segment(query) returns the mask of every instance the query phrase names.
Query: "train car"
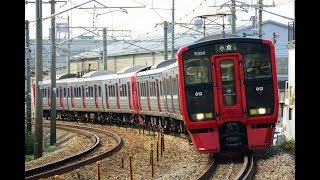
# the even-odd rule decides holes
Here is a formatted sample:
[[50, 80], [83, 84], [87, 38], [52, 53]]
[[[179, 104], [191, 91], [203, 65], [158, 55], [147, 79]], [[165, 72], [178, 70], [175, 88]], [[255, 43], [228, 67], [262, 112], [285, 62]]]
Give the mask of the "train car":
[[50, 116], [51, 100], [51, 81], [49, 80], [44, 80], [43, 83], [42, 87], [43, 101], [43, 115], [47, 120]]
[[193, 144], [198, 151], [202, 153], [216, 153], [227, 150], [239, 148], [249, 150], [266, 148], [271, 145], [278, 115], [278, 86], [276, 70], [275, 53], [274, 44], [269, 40], [249, 38], [221, 38], [197, 43], [180, 48], [177, 54], [180, 101], [183, 119]]

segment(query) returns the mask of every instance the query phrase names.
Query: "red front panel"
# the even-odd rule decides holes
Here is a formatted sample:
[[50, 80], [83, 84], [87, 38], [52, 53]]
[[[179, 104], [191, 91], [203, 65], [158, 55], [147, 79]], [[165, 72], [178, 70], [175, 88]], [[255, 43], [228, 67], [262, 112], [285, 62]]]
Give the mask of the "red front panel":
[[250, 126], [252, 125], [247, 125], [247, 131], [248, 143], [249, 149], [260, 149], [265, 148], [269, 146], [273, 143], [273, 137], [275, 129], [275, 127], [261, 128], [256, 128], [254, 129]]
[[95, 106], [99, 111], [99, 105], [98, 92], [97, 85], [94, 85], [94, 94], [95, 102]]
[[159, 84], [158, 79], [156, 81], [156, 86], [157, 100], [158, 105], [159, 109], [159, 112], [162, 112], [160, 100]]
[[138, 113], [139, 114], [138, 96], [138, 93], [137, 90], [138, 92], [136, 79], [137, 72], [135, 75], [131, 77], [132, 91], [132, 101], [134, 112], [134, 113]]
[[86, 95], [85, 90], [86, 90], [84, 85], [82, 85], [82, 97], [83, 105], [84, 109], [87, 109], [86, 102]]
[[108, 92], [108, 86], [109, 85], [105, 84], [105, 93], [106, 101], [107, 109], [110, 109], [109, 105], [108, 94], [109, 90]]
[[220, 151], [219, 136], [218, 129], [216, 128], [215, 127], [213, 132], [201, 133], [190, 134], [191, 139], [194, 145], [200, 153], [211, 153], [218, 152]]

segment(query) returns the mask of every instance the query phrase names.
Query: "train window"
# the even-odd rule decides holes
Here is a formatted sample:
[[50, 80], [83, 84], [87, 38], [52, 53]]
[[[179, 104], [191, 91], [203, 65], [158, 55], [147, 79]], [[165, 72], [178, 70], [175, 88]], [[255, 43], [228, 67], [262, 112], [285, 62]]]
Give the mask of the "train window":
[[127, 87], [125, 83], [124, 86], [124, 96], [127, 97]]
[[138, 91], [138, 97], [141, 97], [141, 92], [140, 83], [138, 81], [137, 85]]
[[121, 95], [119, 95], [123, 97], [124, 95], [124, 84], [121, 84], [121, 88], [120, 91]]
[[144, 97], [144, 83], [139, 84], [142, 86], [140, 86], [141, 90], [141, 97]]
[[125, 84], [122, 84], [122, 95], [124, 98], [125, 94]]
[[169, 79], [165, 80], [167, 81], [166, 85], [167, 83], [167, 93], [165, 94], [170, 95], [171, 93], [171, 88]]
[[202, 83], [206, 83], [211, 81], [211, 76], [209, 73], [210, 69], [210, 62], [208, 58], [202, 58], [198, 59], [189, 59], [184, 61], [185, 80], [185, 83], [188, 84]]
[[95, 97], [94, 96], [93, 86], [91, 86], [90, 90], [91, 88], [91, 97]]
[[145, 97], [145, 83], [141, 83], [141, 97]]
[[71, 97], [70, 96], [70, 92], [69, 94], [70, 88], [68, 88], [67, 94], [67, 98]]
[[292, 108], [289, 108], [289, 113], [288, 111], [289, 115], [289, 120], [290, 120], [294, 119], [292, 118], [293, 114]]
[[131, 97], [130, 84], [128, 82], [128, 92], [127, 97], [131, 98]]
[[236, 96], [236, 90], [234, 78], [234, 67], [233, 60], [223, 60], [220, 65], [221, 71], [222, 90], [223, 92], [223, 102], [225, 106], [230, 106], [235, 105], [237, 101]]
[[101, 97], [101, 86], [98, 86], [98, 96]]
[[153, 86], [152, 88], [152, 82], [149, 82], [149, 86], [150, 96], [153, 96], [153, 88], [152, 90]]
[[147, 95], [147, 88], [146, 83], [143, 83], [143, 89], [145, 98]]
[[56, 88], [57, 95], [56, 98], [59, 98], [59, 88]]
[[115, 97], [115, 90], [114, 85], [111, 85], [111, 96], [114, 97]]
[[172, 90], [172, 94], [175, 95], [177, 94], [177, 89], [176, 82], [176, 78], [172, 78], [172, 88], [173, 86]]
[[162, 81], [160, 81], [160, 96], [162, 96]]
[[115, 96], [115, 85], [112, 85], [112, 94], [114, 98]]
[[157, 83], [153, 82], [153, 86], [154, 96], [157, 96], [156, 91], [156, 84]]
[[78, 87], [78, 97], [81, 98], [81, 89], [82, 88]]
[[63, 97], [66, 98], [66, 88], [63, 88], [63, 92], [64, 90], [63, 95], [64, 93]]
[[271, 60], [270, 55], [269, 46], [265, 45], [247, 44], [246, 45], [246, 51], [242, 53], [243, 55], [244, 62], [245, 68], [245, 78], [248, 79], [265, 78], [269, 78], [272, 76], [271, 69]]

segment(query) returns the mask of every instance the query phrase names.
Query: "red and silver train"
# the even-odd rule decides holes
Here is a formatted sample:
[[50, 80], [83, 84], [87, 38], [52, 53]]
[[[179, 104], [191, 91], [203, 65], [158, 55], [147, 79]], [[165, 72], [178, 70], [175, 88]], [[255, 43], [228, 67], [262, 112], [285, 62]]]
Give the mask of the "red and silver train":
[[[167, 130], [183, 133], [188, 132], [195, 148], [202, 153], [217, 153], [232, 148], [251, 149], [263, 149], [271, 145], [278, 115], [278, 86], [276, 72], [275, 54], [273, 42], [267, 40], [248, 38], [226, 38], [207, 41], [183, 47], [177, 52], [177, 60], [168, 60], [151, 67], [146, 67], [130, 73], [104, 75], [88, 78], [69, 78], [56, 81], [56, 103], [57, 117], [70, 120], [91, 120], [103, 123], [115, 120], [122, 123], [133, 123], [145, 125], [160, 126]], [[50, 103], [51, 88], [50, 80], [43, 82], [42, 88], [43, 98], [43, 117], [50, 118]]]

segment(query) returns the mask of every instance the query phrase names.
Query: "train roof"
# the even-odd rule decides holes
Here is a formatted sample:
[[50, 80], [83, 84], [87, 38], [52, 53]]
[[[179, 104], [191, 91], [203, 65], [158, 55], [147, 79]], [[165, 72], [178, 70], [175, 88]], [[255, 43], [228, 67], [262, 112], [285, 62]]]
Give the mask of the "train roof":
[[[78, 76], [75, 74], [60, 74], [56, 75], [56, 80], [59, 80], [71, 78], [75, 78]], [[45, 76], [43, 79], [43, 81], [51, 81], [51, 77], [49, 76]]]
[[155, 69], [165, 67], [177, 61], [175, 60], [177, 59], [167, 59], [169, 60], [165, 60], [153, 65], [152, 65], [150, 69]]
[[150, 66], [144, 65], [136, 65], [134, 66], [130, 66], [122, 69], [117, 72], [117, 74], [124, 74], [129, 73], [136, 72], [148, 69], [149, 67], [150, 69]]
[[178, 66], [178, 65], [177, 61], [165, 67], [165, 69], [170, 69]]
[[187, 46], [191, 49], [196, 48], [207, 45], [212, 44], [228, 43], [231, 42], [239, 42], [262, 43], [263, 40], [269, 40], [267, 39], [254, 38], [248, 37], [228, 37], [226, 38], [212, 39], [200, 42], [197, 42], [189, 45]]
[[104, 75], [115, 74], [114, 72], [107, 70], [100, 70], [98, 71], [92, 71], [87, 73], [82, 76], [82, 78], [86, 78], [100, 76]]
[[173, 64], [170, 64], [170, 65], [159, 68], [153, 69], [151, 69], [147, 71], [139, 72], [137, 76], [140, 76], [154, 74], [161, 73], [167, 69], [169, 69], [167, 68]]

